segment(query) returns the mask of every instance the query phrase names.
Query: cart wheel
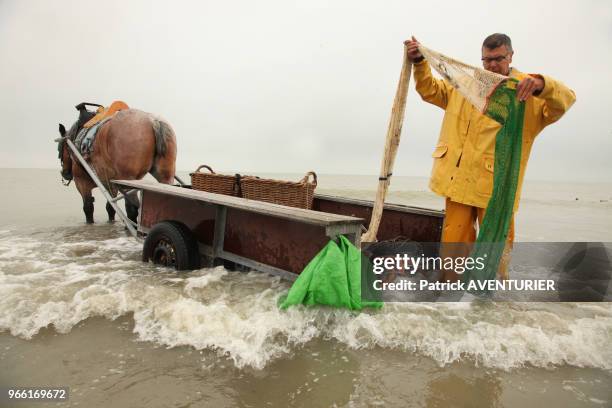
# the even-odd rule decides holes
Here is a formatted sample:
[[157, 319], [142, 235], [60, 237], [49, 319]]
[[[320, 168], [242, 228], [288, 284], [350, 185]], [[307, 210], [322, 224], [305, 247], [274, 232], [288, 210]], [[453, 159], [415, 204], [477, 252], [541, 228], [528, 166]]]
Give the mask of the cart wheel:
[[187, 270], [198, 269], [200, 266], [200, 258], [197, 243], [190, 230], [185, 226], [177, 222], [165, 221], [157, 224], [150, 230], [144, 242], [142, 259], [145, 263], [151, 261], [155, 264], [174, 268], [177, 270]]

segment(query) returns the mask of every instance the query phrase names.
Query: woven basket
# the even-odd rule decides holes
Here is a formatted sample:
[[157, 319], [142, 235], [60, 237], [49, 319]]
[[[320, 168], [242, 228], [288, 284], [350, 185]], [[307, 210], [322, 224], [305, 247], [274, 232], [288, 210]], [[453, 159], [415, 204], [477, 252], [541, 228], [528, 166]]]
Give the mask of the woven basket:
[[[306, 174], [303, 179], [298, 182], [293, 182], [253, 177], [243, 177], [240, 182], [242, 191], [242, 197], [249, 199], [278, 204], [305, 209], [311, 209], [314, 196], [314, 191], [317, 184], [317, 177], [315, 173], [311, 171]], [[309, 180], [312, 175], [313, 181]]]
[[[190, 173], [191, 179], [192, 189], [219, 194], [234, 196], [240, 196], [240, 175], [230, 176], [231, 175], [216, 174], [209, 165], [201, 165], [192, 173]], [[199, 171], [203, 168], [209, 169], [209, 173], [201, 172]]]

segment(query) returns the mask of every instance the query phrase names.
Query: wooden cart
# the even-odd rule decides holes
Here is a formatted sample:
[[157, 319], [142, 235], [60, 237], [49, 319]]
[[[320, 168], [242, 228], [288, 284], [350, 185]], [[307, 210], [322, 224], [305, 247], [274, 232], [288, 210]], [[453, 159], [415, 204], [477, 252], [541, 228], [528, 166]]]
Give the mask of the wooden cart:
[[[368, 225], [372, 210], [373, 202], [316, 194], [312, 211], [241, 198], [193, 190], [187, 186], [176, 186], [144, 181], [113, 180], [113, 184], [125, 194], [139, 192], [140, 208], [137, 230], [138, 234], [144, 237], [143, 260], [174, 267], [178, 269], [190, 269], [221, 264], [228, 266], [236, 265], [293, 279], [302, 271], [305, 266], [330, 240], [342, 233], [359, 248], [364, 225]], [[380, 241], [399, 237], [420, 242], [439, 242], [444, 212], [414, 207], [390, 204], [385, 206], [378, 235]]]

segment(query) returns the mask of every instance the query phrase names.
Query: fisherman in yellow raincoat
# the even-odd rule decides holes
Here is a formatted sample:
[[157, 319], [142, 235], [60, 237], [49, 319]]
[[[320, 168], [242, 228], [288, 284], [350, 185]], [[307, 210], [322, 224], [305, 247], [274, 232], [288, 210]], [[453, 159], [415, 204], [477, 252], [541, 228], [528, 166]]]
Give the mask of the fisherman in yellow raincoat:
[[[441, 242], [473, 243], [476, 238], [476, 225], [482, 222], [493, 187], [495, 140], [500, 124], [480, 112], [445, 80], [434, 78], [429, 65], [418, 49], [419, 42], [413, 37], [405, 42], [409, 58], [413, 64], [417, 91], [424, 100], [446, 110], [438, 142], [432, 155], [434, 162], [430, 182], [431, 190], [446, 198], [446, 210]], [[529, 155], [536, 136], [547, 126], [560, 119], [575, 101], [575, 93], [559, 81], [541, 74], [525, 74], [510, 66], [513, 54], [511, 41], [508, 35], [498, 33], [487, 36], [482, 45], [482, 60], [484, 69], [520, 80], [517, 89], [517, 97], [526, 102], [522, 140], [522, 151], [514, 211], [518, 209], [521, 187]], [[507, 266], [514, 237], [514, 219], [512, 219], [505, 251], [499, 266], [498, 278], [508, 279]], [[444, 280], [457, 280], [458, 276], [453, 271], [445, 271]]]

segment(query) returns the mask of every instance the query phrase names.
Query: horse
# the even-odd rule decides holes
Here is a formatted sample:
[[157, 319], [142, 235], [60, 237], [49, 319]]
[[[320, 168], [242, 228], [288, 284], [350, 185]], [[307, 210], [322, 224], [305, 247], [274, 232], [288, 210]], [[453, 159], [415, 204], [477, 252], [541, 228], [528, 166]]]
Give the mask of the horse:
[[[117, 179], [136, 180], [141, 179], [149, 172], [159, 183], [172, 184], [175, 177], [175, 166], [177, 146], [175, 134], [170, 124], [152, 114], [135, 109], [128, 109], [117, 111], [109, 120], [101, 124], [91, 147], [88, 162], [111, 195], [116, 198], [117, 189], [111, 185], [110, 180]], [[97, 186], [66, 144], [66, 138], [74, 141], [83, 123], [83, 108], [80, 117], [67, 132], [63, 124], [59, 124], [58, 154], [61, 164], [61, 175], [63, 184], [67, 186], [74, 179], [76, 187], [82, 197], [86, 223], [90, 224], [94, 222], [94, 198], [91, 190]], [[126, 197], [125, 203], [126, 213], [129, 219], [136, 223], [138, 215], [138, 199]], [[114, 221], [115, 209], [107, 202], [106, 207], [110, 223]], [[90, 114], [88, 118], [92, 117], [94, 113], [84, 110]]]

